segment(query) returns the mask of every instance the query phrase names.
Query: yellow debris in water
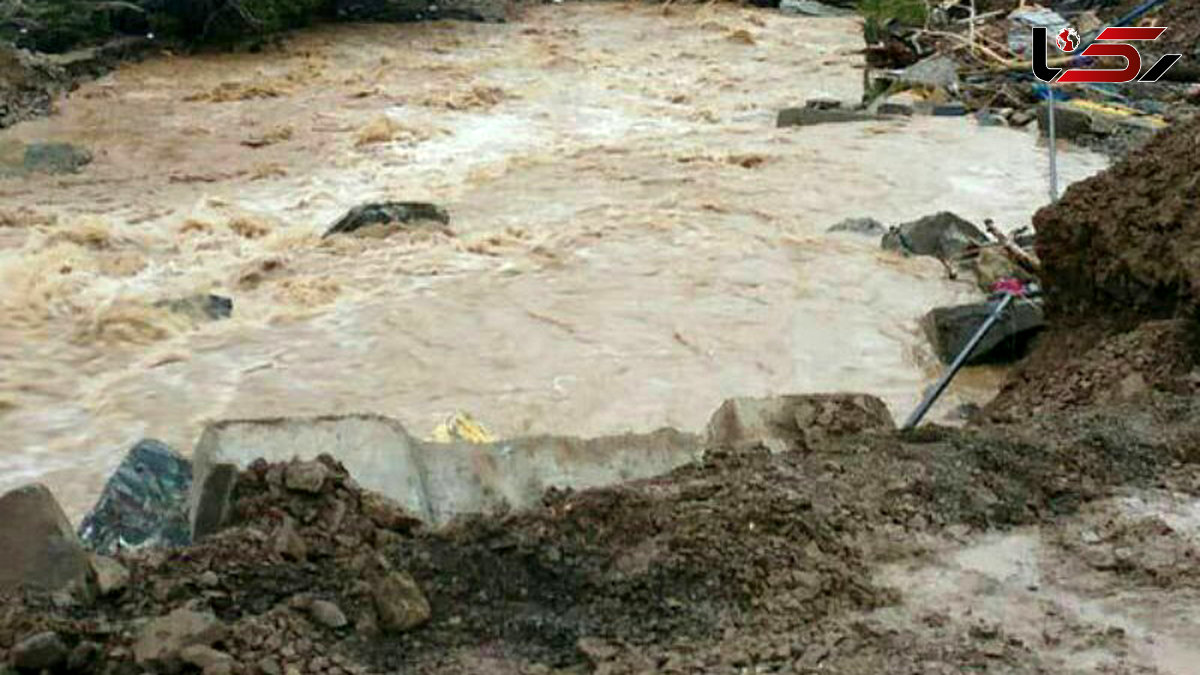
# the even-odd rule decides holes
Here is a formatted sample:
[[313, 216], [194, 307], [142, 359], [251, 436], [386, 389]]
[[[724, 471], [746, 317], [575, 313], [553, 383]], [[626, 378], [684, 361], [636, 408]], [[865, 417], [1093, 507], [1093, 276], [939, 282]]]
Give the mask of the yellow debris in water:
[[431, 440], [435, 442], [448, 443], [459, 441], [464, 441], [477, 444], [494, 442], [495, 438], [489, 430], [467, 413], [462, 411], [457, 411], [436, 427], [431, 434]]

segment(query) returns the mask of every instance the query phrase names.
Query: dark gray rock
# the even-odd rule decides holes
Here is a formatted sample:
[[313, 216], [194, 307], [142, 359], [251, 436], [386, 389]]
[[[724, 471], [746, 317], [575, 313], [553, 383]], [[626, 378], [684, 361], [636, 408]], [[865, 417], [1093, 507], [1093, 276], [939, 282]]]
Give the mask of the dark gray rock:
[[444, 230], [450, 219], [448, 213], [442, 208], [433, 204], [422, 202], [383, 202], [363, 205], [353, 208], [326, 231], [324, 236], [360, 232], [373, 231], [384, 234], [404, 229], [414, 229], [434, 223], [436, 230]]
[[805, 108], [786, 108], [780, 111], [777, 116], [777, 127], [806, 126], [831, 123], [839, 123], [869, 121], [877, 117], [865, 111], [853, 110], [841, 108], [828, 109], [804, 107]]
[[156, 546], [182, 546], [191, 542], [188, 520], [187, 501], [192, 482], [192, 463], [158, 440], [146, 439], [134, 445], [108, 481], [96, 505], [84, 518], [79, 529], [79, 536], [88, 547], [102, 554], [111, 555], [119, 551]]
[[25, 150], [23, 166], [25, 171], [32, 173], [43, 173], [54, 174], [77, 173], [83, 167], [90, 163], [93, 158], [90, 151], [67, 143], [34, 143], [27, 146]]
[[0, 591], [29, 587], [51, 592], [69, 589], [89, 593], [94, 592], [94, 575], [88, 555], [57, 501], [44, 485], [34, 484], [16, 489], [0, 496]]
[[442, 19], [453, 19], [484, 22], [503, 22], [507, 20], [506, 3], [502, 0], [335, 0], [334, 9], [338, 19], [351, 21], [390, 22], [407, 22]]
[[227, 463], [217, 463], [202, 476], [198, 476], [190, 497], [191, 525], [191, 537], [195, 542], [219, 531], [225, 524], [229, 515], [231, 498], [236, 485], [238, 470], [236, 465]]
[[843, 108], [843, 102], [837, 99], [821, 97], [823, 98], [815, 98], [806, 100], [805, 107], [809, 109], [828, 110]]
[[[967, 363], [1011, 361], [1021, 356], [1029, 338], [1045, 325], [1041, 302], [1019, 299], [1009, 307], [975, 349]], [[922, 327], [940, 359], [949, 364], [965, 347], [974, 333], [995, 308], [997, 301], [991, 301], [957, 306], [936, 308], [928, 313], [921, 321]]]
[[33, 635], [20, 641], [12, 648], [11, 659], [13, 666], [20, 670], [38, 672], [44, 670], [51, 670], [65, 663], [69, 653], [67, 648], [60, 636], [56, 632], [48, 631]]
[[155, 303], [155, 307], [161, 307], [173, 312], [185, 315], [198, 322], [226, 319], [232, 317], [233, 303], [231, 298], [212, 294], [198, 294], [180, 298], [164, 300]]
[[893, 228], [883, 236], [881, 244], [885, 250], [899, 251], [911, 255], [920, 255], [933, 256], [945, 260], [949, 260], [959, 255], [969, 247], [988, 243], [989, 239], [981, 230], [968, 221], [950, 212], [943, 211]]
[[934, 105], [932, 111], [932, 115], [937, 116], [964, 116], [969, 113], [966, 107], [962, 102], [954, 101], [952, 102]]
[[873, 218], [865, 217], [859, 218], [848, 218], [828, 228], [827, 232], [845, 232], [858, 234], [878, 236], [886, 232], [886, 227], [881, 223]]

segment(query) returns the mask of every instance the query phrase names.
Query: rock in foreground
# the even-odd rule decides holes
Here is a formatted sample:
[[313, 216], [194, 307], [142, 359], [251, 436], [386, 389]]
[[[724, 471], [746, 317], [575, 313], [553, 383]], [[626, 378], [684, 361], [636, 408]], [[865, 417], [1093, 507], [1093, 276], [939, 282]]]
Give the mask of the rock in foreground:
[[89, 547], [98, 552], [110, 555], [120, 550], [134, 549], [145, 546], [175, 546], [187, 544], [190, 540], [187, 503], [192, 481], [192, 464], [166, 445], [152, 438], [138, 442], [127, 454], [107, 483], [95, 507], [84, 518], [79, 529], [80, 538]]
[[57, 501], [44, 485], [35, 484], [13, 490], [0, 497], [0, 591], [26, 587], [49, 591], [56, 591], [72, 588], [86, 595], [94, 589], [94, 574], [87, 554]]

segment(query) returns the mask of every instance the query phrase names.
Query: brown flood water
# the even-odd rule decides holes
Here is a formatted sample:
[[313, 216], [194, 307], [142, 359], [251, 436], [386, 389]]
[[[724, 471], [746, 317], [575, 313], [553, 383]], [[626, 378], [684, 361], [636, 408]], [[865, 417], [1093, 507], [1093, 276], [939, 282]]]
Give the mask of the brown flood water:
[[[97, 160], [77, 177], [0, 180], [0, 210], [19, 214], [0, 227], [0, 491], [34, 479], [50, 484], [74, 518], [82, 515], [129, 444], [150, 435], [188, 452], [206, 419], [371, 411], [399, 417], [420, 435], [456, 408], [469, 411], [500, 435], [546, 432], [588, 435], [671, 426], [699, 431], [724, 397], [853, 389], [880, 395], [901, 419], [939, 369], [915, 323], [932, 306], [976, 299], [971, 284], [945, 280], [938, 262], [885, 255], [874, 238], [824, 234], [829, 225], [851, 215], [896, 222], [944, 209], [1010, 226], [1023, 225], [1046, 198], [1044, 153], [1032, 132], [979, 127], [971, 119], [932, 119], [775, 129], [774, 112], [818, 95], [857, 100], [861, 93], [860, 30], [853, 20], [813, 20], [723, 6], [662, 11], [644, 6], [575, 4], [539, 7], [509, 25], [335, 26], [295, 34], [268, 53], [169, 58], [124, 67], [61, 101], [61, 115], [0, 132], [0, 140], [66, 140], [90, 146]], [[450, 208], [456, 237], [320, 241], [322, 229], [351, 206], [378, 199], [433, 200]], [[199, 292], [227, 294], [236, 302], [233, 320], [198, 326], [150, 307], [155, 300]], [[934, 415], [992, 394], [1003, 372], [979, 368], [967, 373]], [[1063, 180], [1077, 180], [1104, 167], [1101, 157], [1069, 148], [1059, 159]]]

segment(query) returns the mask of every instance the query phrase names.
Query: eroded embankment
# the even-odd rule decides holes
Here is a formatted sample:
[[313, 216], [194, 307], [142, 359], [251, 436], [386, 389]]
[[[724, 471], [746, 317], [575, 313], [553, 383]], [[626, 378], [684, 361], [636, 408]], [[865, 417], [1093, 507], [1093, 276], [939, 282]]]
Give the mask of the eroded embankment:
[[[170, 667], [188, 641], [205, 643], [233, 657], [228, 672], [238, 673], [445, 672], [673, 672], [952, 672], [971, 667], [1009, 673], [1089, 673], [1096, 664], [1120, 673], [1176, 673], [1155, 645], [1173, 645], [1175, 657], [1196, 657], [1180, 645], [1195, 644], [1196, 627], [1175, 620], [1199, 587], [1196, 519], [1188, 520], [1200, 483], [1194, 442], [1200, 430], [1200, 409], [1192, 398], [1159, 398], [1154, 405], [1047, 416], [1030, 425], [971, 431], [930, 429], [908, 436], [879, 432], [827, 439], [806, 451], [772, 454], [756, 444], [711, 449], [706, 460], [655, 479], [574, 494], [548, 493], [543, 506], [515, 515], [467, 520], [437, 531], [423, 531], [399, 509], [359, 489], [335, 463], [252, 466], [238, 482], [231, 530], [195, 546], [120, 558], [133, 574], [129, 583], [91, 605], [59, 608], [35, 594], [7, 604], [0, 621], [0, 653], [39, 630], [56, 630], [66, 647], [90, 654], [89, 666], [61, 672], [119, 672], [135, 659], [155, 672]], [[995, 542], [994, 532], [1029, 526], [1044, 534], [1044, 552], [993, 557], [996, 565], [1036, 566], [1075, 553], [1075, 576], [1046, 576], [1046, 594], [1012, 601], [1026, 615], [1016, 625], [985, 605], [988, 569], [942, 553]], [[1152, 489], [1183, 506], [1173, 520], [1152, 507], [1115, 520], [1103, 497]], [[143, 622], [183, 607], [207, 617], [185, 637], [164, 637]], [[1154, 556], [1128, 555], [1140, 532], [1159, 532]], [[918, 582], [929, 565], [958, 570], [940, 587]], [[1117, 588], [1124, 595], [1120, 611], [1098, 612]], [[1075, 612], [1056, 588], [1062, 586], [1087, 601]], [[1145, 615], [1159, 616], [1158, 630], [1146, 630]], [[1027, 621], [1041, 622], [1040, 636], [1024, 629]]]

